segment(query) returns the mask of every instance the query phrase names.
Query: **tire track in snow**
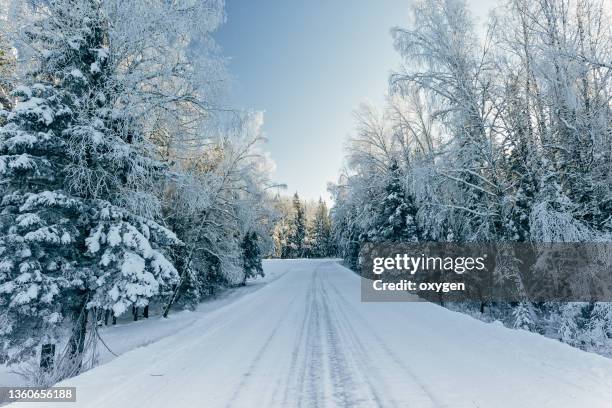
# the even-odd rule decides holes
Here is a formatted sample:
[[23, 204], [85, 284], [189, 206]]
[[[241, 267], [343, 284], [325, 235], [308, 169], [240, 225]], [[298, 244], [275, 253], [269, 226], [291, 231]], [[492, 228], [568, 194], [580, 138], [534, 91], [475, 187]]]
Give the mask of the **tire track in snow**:
[[[430, 388], [424, 384], [410, 368], [377, 333], [354, 305], [350, 303], [336, 286], [332, 282], [328, 286], [333, 292], [333, 298], [336, 302], [338, 311], [344, 315], [344, 319], [349, 325], [354, 340], [358, 345], [365, 360], [369, 360], [370, 368], [375, 369], [371, 358], [372, 352], [376, 347], [379, 347], [385, 352], [376, 354], [401, 369], [422, 392], [425, 397], [430, 401], [432, 407], [442, 408], [447, 405], [440, 403]], [[365, 347], [361, 339], [364, 334], [371, 335], [374, 339], [372, 348]], [[350, 324], [349, 315], [359, 321], [363, 328], [358, 334]], [[376, 366], [388, 366], [385, 364], [381, 364], [377, 362]]]
[[289, 397], [292, 390], [294, 391], [298, 389], [299, 385], [303, 383], [298, 380], [296, 373], [298, 366], [298, 360], [300, 359], [302, 352], [306, 349], [304, 335], [307, 331], [306, 328], [310, 326], [313, 313], [314, 284], [316, 277], [316, 273], [313, 272], [309, 282], [308, 288], [304, 302], [304, 313], [301, 324], [296, 337], [291, 355], [291, 361], [288, 368], [287, 377], [283, 394], [282, 407], [288, 406]]
[[340, 342], [338, 334], [331, 321], [329, 313], [329, 308], [324, 304], [325, 315], [326, 337], [327, 343], [329, 347], [329, 357], [330, 375], [333, 388], [333, 396], [337, 405], [347, 407], [355, 406], [354, 401], [350, 396], [350, 391], [356, 388], [355, 381], [351, 373], [350, 368], [343, 350], [339, 345]]
[[[282, 313], [281, 316], [273, 327], [273, 329], [255, 355], [248, 367], [246, 372], [242, 374], [242, 379], [233, 392], [231, 397], [226, 406], [227, 408], [231, 407], [234, 402], [237, 401], [242, 394], [254, 372], [258, 371], [258, 364], [266, 352], [269, 348], [270, 344], [282, 325], [289, 315], [288, 313]], [[290, 302], [286, 310], [291, 310], [292, 306], [295, 304], [297, 297], [294, 297]]]
[[320, 375], [316, 375], [317, 369], [321, 369], [320, 357], [322, 353], [321, 330], [321, 309], [319, 303], [319, 295], [316, 287], [316, 283], [318, 279], [319, 267], [316, 267], [312, 273], [311, 289], [312, 293], [311, 300], [311, 312], [308, 321], [306, 336], [306, 342], [301, 366], [299, 367], [297, 405], [299, 407], [321, 407], [323, 398], [322, 391], [323, 381]]
[[[326, 290], [329, 280], [326, 275], [325, 282], [321, 282], [320, 289], [325, 304], [327, 324], [334, 349], [339, 363], [340, 385], [343, 391], [342, 406], [351, 407], [365, 403], [369, 407], [373, 403], [380, 407], [390, 406], [389, 401], [385, 401], [384, 396], [388, 394], [384, 388], [374, 384], [371, 378], [377, 378], [378, 370], [367, 360], [368, 350], [360, 343], [347, 315], [343, 313], [338, 304], [334, 303]], [[354, 377], [358, 377], [366, 385], [370, 395], [356, 398], [351, 396], [359, 394], [358, 383]]]

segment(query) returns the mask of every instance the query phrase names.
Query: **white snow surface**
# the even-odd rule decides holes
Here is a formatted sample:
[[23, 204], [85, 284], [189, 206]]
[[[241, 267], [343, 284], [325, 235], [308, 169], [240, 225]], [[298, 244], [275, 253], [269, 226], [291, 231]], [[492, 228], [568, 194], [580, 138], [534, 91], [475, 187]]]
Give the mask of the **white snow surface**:
[[[277, 260], [265, 262], [264, 266], [269, 275], [279, 277], [240, 296], [230, 296], [215, 307], [201, 307], [196, 312], [178, 314], [164, 324], [152, 321], [125, 325], [127, 331], [118, 326], [104, 330], [103, 335], [118, 353], [133, 348], [115, 359], [102, 358], [103, 365], [57, 385], [77, 387], [77, 403], [68, 405], [77, 407], [343, 407], [373, 407], [522, 408], [567, 407], [602, 408], [612, 406], [612, 360], [576, 349], [551, 339], [525, 331], [508, 329], [499, 324], [488, 324], [429, 303], [363, 303], [360, 299], [360, 277], [332, 260]], [[11, 407], [63, 407], [67, 404], [14, 403]], [[142, 347], [132, 348], [145, 337], [152, 343]]]

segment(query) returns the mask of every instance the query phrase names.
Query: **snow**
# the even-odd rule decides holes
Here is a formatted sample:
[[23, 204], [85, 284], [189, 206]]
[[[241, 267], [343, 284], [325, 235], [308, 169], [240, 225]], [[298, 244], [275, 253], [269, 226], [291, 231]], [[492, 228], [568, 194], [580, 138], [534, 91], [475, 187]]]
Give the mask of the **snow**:
[[118, 300], [120, 293], [119, 295], [119, 290], [116, 284], [113, 287], [108, 293], [111, 299], [115, 300], [114, 301]]
[[90, 65], [90, 73], [95, 74], [101, 72], [99, 65], [97, 62], [95, 62]]
[[61, 242], [61, 239], [57, 232], [55, 228], [46, 227], [42, 227], [34, 231], [29, 232], [25, 234], [24, 239], [29, 242], [41, 242], [54, 243], [56, 244]]
[[7, 272], [11, 270], [13, 268], [14, 264], [12, 261], [8, 260], [3, 260], [1, 261], [0, 262], [0, 272]]
[[107, 237], [107, 241], [110, 246], [113, 247], [119, 245], [121, 242], [120, 230], [120, 226], [118, 225], [113, 225], [109, 230]]
[[97, 57], [99, 60], [103, 60], [107, 59], [109, 54], [109, 50], [108, 47], [104, 47], [96, 49]]
[[[364, 303], [360, 301], [360, 277], [331, 260], [285, 260], [264, 262], [268, 285], [257, 284], [229, 292], [235, 296], [204, 304], [194, 313], [177, 313], [167, 320], [152, 318], [146, 321], [106, 328], [100, 333], [114, 352], [123, 354], [115, 359], [102, 355], [103, 365], [58, 385], [77, 387], [77, 407], [240, 407], [337, 406], [368, 407], [373, 406], [534, 408], [555, 407], [609, 407], [612, 399], [612, 361], [527, 331], [507, 329], [500, 324], [488, 324], [429, 303]], [[9, 405], [13, 407], [33, 407], [35, 403]], [[65, 406], [46, 402], [45, 407]]]
[[62, 319], [62, 317], [60, 313], [54, 312], [45, 318], [45, 319], [48, 323], [53, 324], [60, 322]]
[[[113, 314], [116, 316], [120, 316], [124, 314], [128, 307], [127, 302], [121, 301], [119, 301], [112, 306]], [[115, 292], [111, 292], [111, 296], [114, 296]]]
[[19, 115], [32, 114], [39, 118], [37, 120], [48, 126], [52, 123], [54, 119], [54, 115], [52, 110], [46, 105], [47, 101], [45, 99], [36, 97], [32, 97], [25, 101], [18, 101], [12, 113], [9, 116], [9, 118], [15, 115]]
[[92, 232], [90, 236], [91, 237], [86, 238], [85, 242], [89, 252], [93, 254], [94, 254], [100, 250], [100, 241], [102, 238], [103, 233], [102, 230], [102, 226], [100, 225], [95, 228]]
[[24, 170], [34, 168], [35, 164], [34, 160], [32, 160], [30, 154], [24, 154], [13, 156], [13, 160], [9, 162], [8, 167], [13, 169], [17, 169]]
[[78, 51], [80, 49], [81, 45], [84, 41], [83, 37], [81, 36], [75, 36], [73, 37], [68, 39], [68, 45], [73, 49]]
[[111, 252], [108, 250], [106, 250], [102, 256], [100, 261], [100, 265], [105, 266], [111, 265], [109, 264], [116, 259], [115, 255]]
[[51, 191], [44, 191], [39, 193], [32, 193], [28, 194], [25, 203], [18, 209], [22, 212], [28, 211], [32, 210], [41, 205], [46, 206], [64, 206], [69, 207], [77, 204], [78, 202], [76, 199], [70, 198], [63, 194], [59, 192]]
[[24, 227], [29, 227], [34, 225], [39, 224], [43, 221], [41, 219], [37, 214], [33, 213], [27, 213], [19, 215], [16, 219], [16, 220], [19, 226]]
[[129, 248], [138, 250], [142, 252], [146, 258], [151, 257], [152, 249], [146, 237], [142, 234], [135, 228], [131, 225], [126, 224], [127, 232], [124, 233], [122, 239], [124, 244]]
[[173, 264], [164, 257], [157, 253], [153, 253], [151, 264], [151, 266], [156, 275], [160, 275], [165, 278], [171, 278], [176, 271]]
[[63, 244], [68, 244], [72, 242], [72, 238], [70, 234], [66, 231], [64, 231], [60, 239], [60, 242]]
[[32, 274], [26, 271], [30, 269], [30, 263], [26, 262], [24, 262], [20, 264], [20, 271], [22, 272], [19, 276], [14, 279], [15, 282], [20, 283], [25, 283], [29, 282], [32, 278]]
[[0, 294], [8, 293], [12, 293], [15, 288], [15, 284], [12, 282], [10, 281], [0, 285]]
[[25, 146], [31, 148], [38, 140], [38, 138], [30, 133], [26, 132], [18, 131], [15, 136], [10, 137], [3, 141], [2, 145], [6, 146], [8, 151], [14, 151], [18, 148]]
[[80, 70], [75, 68], [76, 69], [72, 69], [70, 73], [71, 75], [72, 76], [76, 78], [84, 79], [84, 75], [83, 74]]
[[123, 264], [121, 269], [124, 276], [130, 276], [134, 275], [136, 276], [140, 275], [144, 272], [145, 268], [145, 260], [138, 255], [130, 252], [127, 252], [125, 255]]
[[23, 305], [38, 297], [39, 289], [39, 285], [34, 283], [28, 287], [27, 291], [22, 291], [16, 294], [11, 303], [11, 306]]
[[31, 89], [28, 87], [23, 85], [19, 85], [13, 90], [13, 94], [16, 95], [23, 95], [29, 98], [31, 98], [32, 94]]

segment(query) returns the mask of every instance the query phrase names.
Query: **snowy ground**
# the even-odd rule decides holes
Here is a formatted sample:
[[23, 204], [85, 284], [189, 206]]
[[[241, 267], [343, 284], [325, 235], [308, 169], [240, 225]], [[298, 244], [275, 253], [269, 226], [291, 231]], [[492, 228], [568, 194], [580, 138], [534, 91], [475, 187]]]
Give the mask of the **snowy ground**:
[[[612, 406], [612, 361], [528, 332], [511, 330], [495, 324], [487, 324], [428, 303], [360, 303], [359, 277], [332, 260], [269, 261], [264, 267], [276, 278], [255, 290], [212, 303], [183, 319], [188, 322], [151, 337], [159, 340], [144, 347], [139, 347], [60, 385], [77, 386], [77, 403], [70, 406], [87, 407], [291, 407], [348, 406], [482, 408], [577, 407], [592, 408]], [[161, 331], [149, 321], [129, 329], [143, 333]], [[110, 347], [121, 348], [120, 335], [113, 340], [107, 329]], [[9, 405], [31, 407], [34, 403]], [[45, 402], [44, 407], [57, 406]]]
[[[213, 298], [201, 303], [195, 312], [187, 310], [172, 311], [166, 319], [161, 317], [161, 310], [153, 308], [149, 319], [144, 319], [134, 322], [130, 313], [126, 313], [119, 319], [117, 324], [99, 328], [100, 336], [109, 349], [102, 344], [98, 344], [98, 358], [100, 363], [104, 364], [130, 350], [148, 345], [187, 327], [206, 314], [222, 307], [244, 296], [260, 289], [268, 283], [277, 279], [289, 270], [287, 263], [280, 263], [275, 260], [264, 260], [266, 272], [265, 277], [250, 281], [246, 287], [238, 287], [224, 290]], [[19, 369], [0, 365], [0, 386], [27, 386], [25, 379], [16, 373]]]

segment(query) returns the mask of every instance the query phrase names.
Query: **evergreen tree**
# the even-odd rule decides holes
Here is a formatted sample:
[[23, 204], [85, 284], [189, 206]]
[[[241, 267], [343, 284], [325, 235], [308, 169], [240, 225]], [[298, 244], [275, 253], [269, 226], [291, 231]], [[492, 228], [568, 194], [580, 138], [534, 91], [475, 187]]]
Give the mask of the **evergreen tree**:
[[510, 82], [508, 93], [508, 133], [507, 150], [509, 150], [504, 157], [505, 161], [504, 166], [505, 176], [514, 186], [506, 200], [512, 204], [505, 213], [504, 224], [505, 240], [523, 242], [528, 242], [530, 238], [530, 213], [533, 206], [538, 187], [537, 178], [537, 152], [533, 138], [533, 131], [530, 118], [527, 109], [528, 105], [524, 96], [520, 94], [516, 78]]
[[162, 227], [145, 214], [137, 214], [127, 206], [139, 183], [148, 188], [142, 176], [155, 174], [162, 167], [143, 151], [142, 135], [135, 120], [124, 112], [113, 110], [121, 96], [109, 65], [108, 23], [98, 0], [57, 0], [49, 3], [46, 16], [25, 28], [31, 48], [40, 50], [23, 83], [13, 91], [17, 101], [0, 132], [0, 173], [3, 199], [0, 204], [0, 304], [7, 305], [1, 310], [0, 355], [12, 363], [33, 355], [40, 344], [56, 343], [61, 323], [65, 322], [71, 330], [67, 361], [73, 364], [58, 375], [72, 375], [80, 369], [90, 308], [111, 309], [116, 317], [132, 306], [146, 306], [149, 300], [176, 280], [176, 269], [167, 261], [161, 247], [180, 244], [173, 233]]
[[521, 329], [529, 331], [533, 331], [535, 327], [535, 320], [533, 311], [531, 305], [527, 302], [519, 302], [517, 306], [513, 310], [512, 314], [514, 319], [513, 328], [517, 329]]
[[291, 235], [289, 240], [289, 244], [291, 248], [291, 256], [296, 258], [304, 256], [306, 232], [306, 223], [305, 210], [301, 202], [297, 192], [294, 194], [293, 201], [294, 217], [292, 221], [291, 230]]
[[312, 230], [311, 234], [312, 238], [312, 256], [317, 257], [327, 257], [333, 255], [333, 244], [331, 234], [331, 221], [327, 207], [325, 202], [320, 198], [316, 209], [312, 223]]
[[418, 228], [416, 222], [416, 207], [411, 197], [405, 193], [401, 181], [402, 174], [397, 162], [393, 161], [390, 166], [388, 183], [385, 188], [385, 196], [381, 202], [375, 231], [371, 235], [371, 239], [375, 242], [414, 242], [418, 241]]
[[82, 231], [87, 222], [82, 215], [87, 214], [87, 205], [80, 199], [66, 192], [63, 185], [64, 177], [61, 170], [67, 166], [66, 143], [62, 133], [70, 119], [70, 94], [49, 84], [33, 83], [31, 87], [21, 86], [16, 89], [17, 104], [8, 117], [8, 123], [0, 129], [0, 174], [2, 178], [2, 200], [0, 204], [0, 268], [1, 324], [0, 335], [3, 343], [2, 356], [12, 364], [34, 354], [36, 347], [43, 343], [54, 343], [59, 333], [59, 326], [67, 313], [62, 306], [68, 292], [78, 289], [87, 279], [87, 271], [78, 264], [80, 257], [77, 242], [84, 239]]
[[275, 252], [276, 256], [283, 259], [291, 257], [291, 248], [289, 244], [289, 241], [291, 237], [291, 227], [287, 221], [287, 220], [283, 218], [276, 225], [274, 230]]
[[258, 276], [264, 276], [264, 275], [260, 250], [258, 244], [258, 237], [255, 231], [247, 232], [244, 237], [242, 243], [244, 275], [242, 285], [246, 285], [246, 280], [249, 278], [254, 278]]

